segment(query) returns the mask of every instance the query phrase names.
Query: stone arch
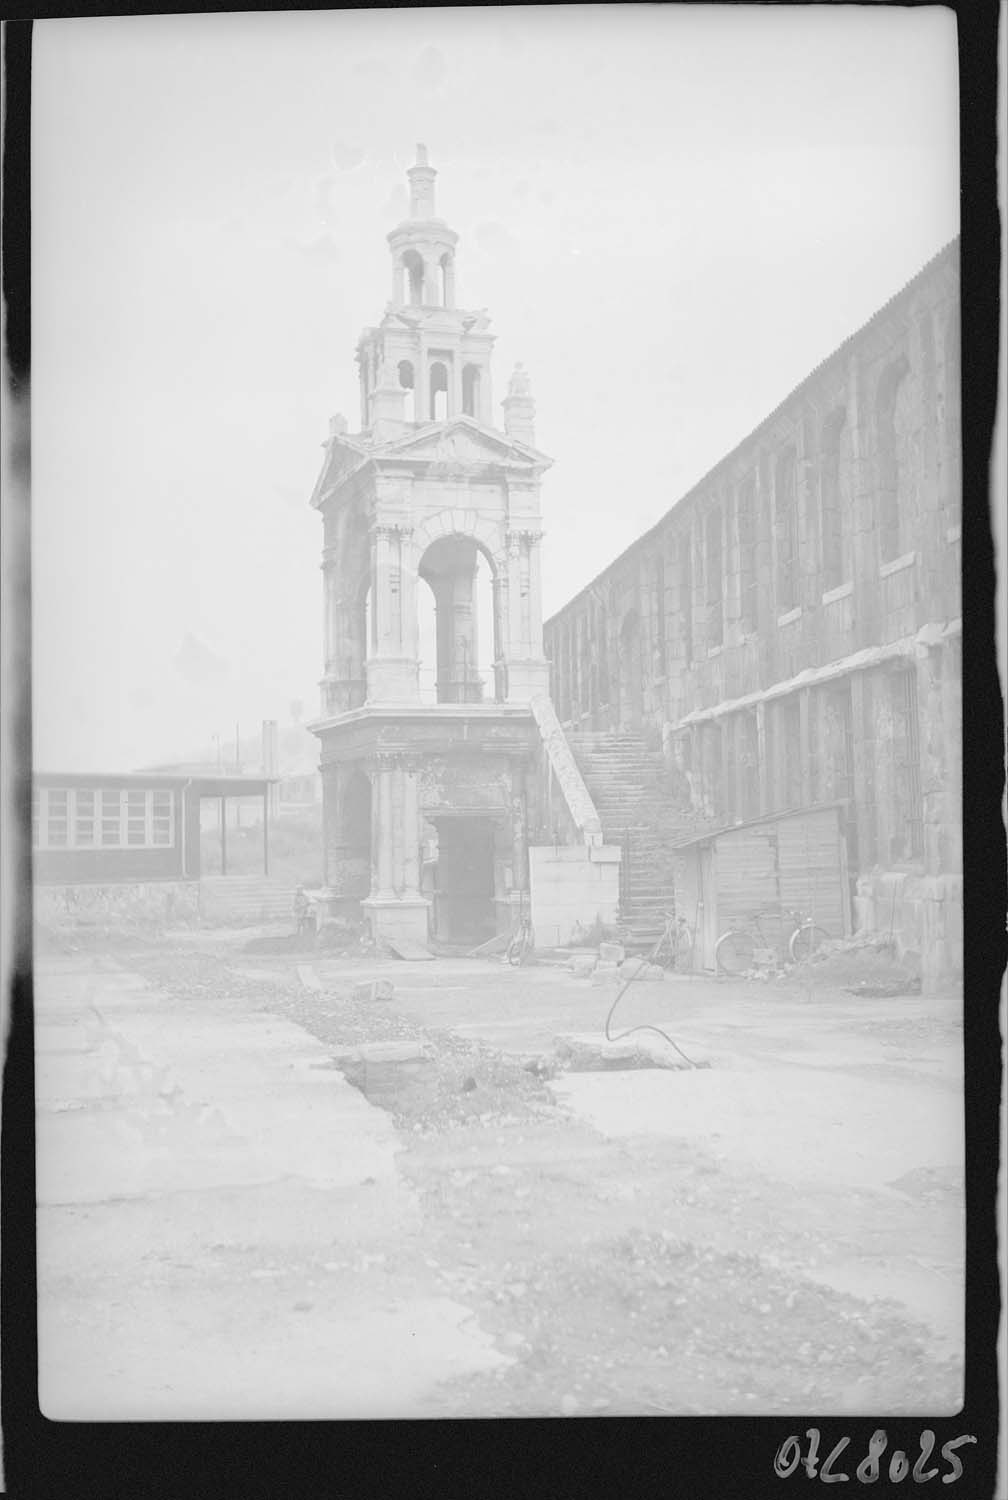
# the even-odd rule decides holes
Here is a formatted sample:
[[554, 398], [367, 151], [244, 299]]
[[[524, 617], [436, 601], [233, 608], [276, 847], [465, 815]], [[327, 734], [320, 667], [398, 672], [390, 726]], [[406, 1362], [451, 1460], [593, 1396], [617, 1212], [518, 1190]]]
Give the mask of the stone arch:
[[416, 564], [431, 544], [442, 536], [454, 535], [465, 536], [475, 541], [485, 555], [495, 577], [506, 575], [506, 554], [499, 524], [479, 516], [475, 511], [458, 508], [446, 508], [426, 518], [414, 528], [412, 539], [414, 557]]

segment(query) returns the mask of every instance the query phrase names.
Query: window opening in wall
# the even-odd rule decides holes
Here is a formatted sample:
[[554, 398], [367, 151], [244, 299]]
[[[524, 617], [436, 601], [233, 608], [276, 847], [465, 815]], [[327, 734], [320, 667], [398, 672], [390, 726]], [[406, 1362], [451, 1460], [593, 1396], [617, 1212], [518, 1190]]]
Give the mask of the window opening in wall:
[[800, 707], [796, 694], [775, 704], [778, 733], [775, 737], [781, 758], [777, 771], [779, 790], [776, 802], [778, 811], [800, 807], [802, 803], [802, 781]]
[[660, 552], [653, 560], [651, 576], [654, 663], [654, 675], [659, 678], [665, 677], [667, 668], [666, 653], [665, 575], [664, 559]]
[[876, 402], [878, 461], [878, 524], [880, 561], [891, 561], [902, 554], [900, 514], [907, 498], [903, 492], [906, 488], [905, 457], [903, 453], [901, 395], [905, 391], [909, 365], [904, 355], [888, 367], [880, 379]]
[[75, 795], [74, 841], [77, 845], [93, 846], [95, 842], [96, 812], [96, 794], [93, 790], [77, 789]]
[[429, 415], [431, 421], [443, 421], [447, 419], [448, 413], [448, 372], [444, 362], [436, 361], [430, 365], [430, 402]]
[[815, 749], [812, 759], [813, 782], [818, 800], [825, 801], [850, 800], [853, 796], [853, 716], [851, 692], [849, 682], [823, 690], [812, 699], [818, 721], [811, 737]]
[[693, 613], [693, 581], [691, 532], [687, 527], [679, 537], [679, 605], [683, 658], [687, 666], [694, 660]]
[[740, 716], [739, 751], [742, 806], [739, 810], [741, 816], [746, 819], [758, 818], [760, 810], [760, 773], [757, 716], [755, 710], [748, 710]]
[[403, 301], [413, 305], [421, 305], [423, 301], [423, 291], [424, 271], [423, 262], [418, 252], [414, 251], [408, 251], [404, 254], [402, 262], [403, 274]]
[[600, 706], [608, 706], [610, 692], [608, 658], [608, 647], [605, 612], [600, 604], [596, 611], [596, 647], [598, 655], [598, 694]]
[[462, 383], [463, 413], [473, 418], [478, 418], [480, 414], [479, 408], [480, 388], [480, 367], [467, 363], [463, 368]]
[[722, 815], [725, 821], [731, 823], [735, 821], [738, 815], [737, 810], [736, 778], [737, 770], [738, 748], [736, 741], [737, 724], [734, 715], [722, 722], [720, 727], [722, 772], [721, 779], [721, 801]]
[[69, 793], [64, 790], [48, 790], [47, 795], [47, 842], [49, 847], [65, 847], [71, 842], [69, 827]]
[[821, 479], [822, 545], [823, 559], [823, 589], [828, 592], [846, 582], [849, 576], [849, 565], [846, 543], [845, 511], [841, 490], [841, 461], [846, 422], [846, 414], [843, 408], [837, 408], [826, 419], [822, 432]]
[[749, 634], [757, 629], [757, 562], [756, 495], [754, 479], [750, 478], [743, 482], [737, 494], [737, 513], [739, 556], [740, 616], [742, 633]]
[[919, 858], [923, 853], [923, 823], [920, 775], [919, 725], [916, 676], [912, 669], [893, 673], [889, 681], [892, 723], [893, 827], [890, 856], [893, 861]]
[[721, 724], [713, 723], [706, 726], [704, 734], [706, 797], [710, 815], [717, 818], [725, 810], [724, 761], [723, 730]]
[[400, 386], [406, 393], [404, 405], [405, 419], [411, 423], [416, 421], [415, 393], [415, 378], [414, 367], [410, 361], [404, 360], [399, 362], [398, 369], [398, 377]]
[[776, 465], [774, 498], [777, 565], [777, 612], [782, 615], [798, 605], [798, 550], [796, 484], [796, 455], [793, 447], [789, 447], [779, 457]]
[[723, 642], [723, 620], [722, 513], [721, 505], [715, 505], [708, 510], [705, 521], [706, 541], [706, 585], [708, 630], [707, 641], [708, 647], [720, 646]]
[[591, 700], [591, 663], [588, 619], [583, 616], [578, 619], [579, 657], [579, 686], [580, 690], [579, 705], [582, 713], [590, 713], [593, 706]]
[[174, 793], [170, 791], [50, 788], [33, 791], [33, 846], [37, 848], [155, 847], [174, 845]]

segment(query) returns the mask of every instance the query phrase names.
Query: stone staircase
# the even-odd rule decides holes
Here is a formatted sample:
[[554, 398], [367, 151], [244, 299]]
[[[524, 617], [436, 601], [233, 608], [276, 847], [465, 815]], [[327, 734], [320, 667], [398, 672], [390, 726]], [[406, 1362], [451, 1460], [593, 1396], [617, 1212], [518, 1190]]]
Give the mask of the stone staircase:
[[266, 923], [289, 922], [292, 932], [296, 924], [293, 908], [294, 888], [286, 881], [260, 874], [240, 875], [202, 876], [199, 882], [199, 912], [201, 920], [213, 924], [232, 926], [253, 926]]
[[620, 915], [626, 948], [635, 952], [651, 951], [663, 931], [664, 913], [674, 908], [673, 871], [669, 843], [687, 833], [689, 824], [674, 807], [668, 788], [665, 762], [661, 752], [649, 749], [643, 735], [627, 732], [567, 731], [567, 738], [600, 818], [605, 842], [625, 848]]

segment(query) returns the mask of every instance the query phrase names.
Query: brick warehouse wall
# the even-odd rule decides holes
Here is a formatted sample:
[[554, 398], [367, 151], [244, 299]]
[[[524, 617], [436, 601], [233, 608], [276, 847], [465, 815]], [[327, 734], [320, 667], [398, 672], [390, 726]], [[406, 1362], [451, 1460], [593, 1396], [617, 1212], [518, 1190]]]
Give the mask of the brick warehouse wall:
[[932, 892], [907, 902], [905, 949], [920, 952], [930, 982], [961, 953], [960, 909], [953, 890], [961, 871], [959, 636], [961, 469], [958, 242], [954, 242], [824, 363], [653, 528], [544, 626], [553, 700], [562, 723], [575, 727], [642, 729], [663, 745], [689, 780], [696, 809], [717, 823], [835, 798], [849, 802], [846, 828], [863, 922], [889, 929], [882, 875]]

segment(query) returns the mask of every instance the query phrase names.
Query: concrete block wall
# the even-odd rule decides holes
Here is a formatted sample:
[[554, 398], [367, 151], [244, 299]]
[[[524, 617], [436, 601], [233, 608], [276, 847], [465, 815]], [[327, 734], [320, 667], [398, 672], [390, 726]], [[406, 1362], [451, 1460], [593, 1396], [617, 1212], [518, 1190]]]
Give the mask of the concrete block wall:
[[584, 846], [562, 847], [530, 847], [529, 854], [531, 885], [531, 914], [536, 944], [541, 947], [558, 946], [570, 941], [577, 928], [588, 929], [597, 921], [607, 925], [615, 925], [618, 919], [620, 851], [618, 847], [603, 845], [590, 849]]
[[101, 927], [128, 924], [170, 926], [194, 924], [199, 918], [199, 884], [195, 881], [159, 881], [148, 883], [105, 885], [85, 884], [54, 886], [36, 886], [34, 893], [34, 916], [39, 925], [53, 929], [93, 926]]

